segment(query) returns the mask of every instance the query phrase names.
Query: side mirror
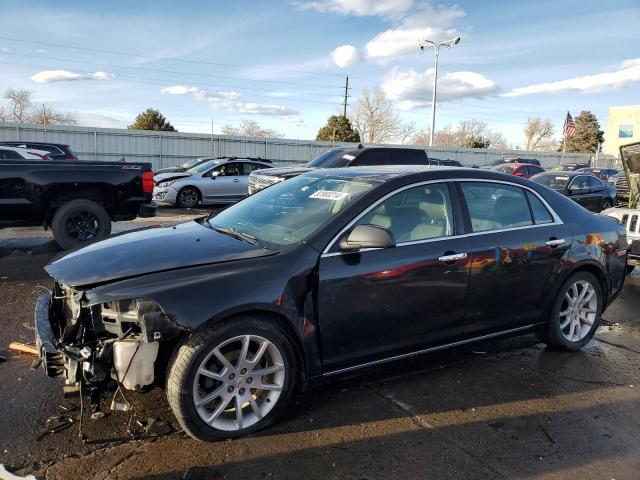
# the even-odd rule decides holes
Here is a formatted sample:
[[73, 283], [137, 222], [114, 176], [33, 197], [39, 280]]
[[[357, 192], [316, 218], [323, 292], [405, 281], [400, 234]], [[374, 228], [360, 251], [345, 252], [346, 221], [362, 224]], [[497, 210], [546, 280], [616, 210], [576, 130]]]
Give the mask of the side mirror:
[[214, 180], [219, 176], [220, 176], [221, 172], [219, 171], [213, 171], [211, 174], [211, 179]]
[[370, 248], [387, 248], [395, 246], [395, 242], [392, 234], [384, 228], [373, 225], [358, 225], [346, 236], [342, 238], [339, 244], [339, 248], [343, 251], [353, 251]]

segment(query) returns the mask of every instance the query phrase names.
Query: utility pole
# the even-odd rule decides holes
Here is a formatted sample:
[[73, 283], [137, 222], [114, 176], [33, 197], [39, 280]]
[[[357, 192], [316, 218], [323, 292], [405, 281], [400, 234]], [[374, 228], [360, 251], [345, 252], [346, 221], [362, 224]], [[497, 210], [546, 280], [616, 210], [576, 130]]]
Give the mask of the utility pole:
[[350, 77], [346, 76], [345, 88], [344, 95], [343, 114], [343, 115], [346, 119], [347, 115], [348, 95], [349, 83], [349, 78]]

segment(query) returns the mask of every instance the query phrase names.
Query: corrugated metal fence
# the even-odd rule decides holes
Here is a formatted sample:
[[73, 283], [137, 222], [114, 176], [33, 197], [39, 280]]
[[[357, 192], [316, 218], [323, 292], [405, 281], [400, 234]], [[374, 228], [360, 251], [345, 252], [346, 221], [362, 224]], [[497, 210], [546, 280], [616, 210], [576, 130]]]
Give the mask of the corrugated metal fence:
[[[189, 133], [163, 132], [83, 127], [48, 126], [0, 122], [0, 141], [33, 141], [69, 144], [81, 160], [105, 160], [116, 161], [122, 159], [134, 162], [151, 162], [154, 169], [176, 165], [189, 159], [205, 156], [248, 156], [269, 159], [280, 165], [291, 165], [305, 163], [335, 145], [330, 142], [321, 142], [302, 140], [226, 136]], [[483, 165], [500, 158], [517, 157], [538, 159], [545, 168], [560, 164], [562, 154], [554, 152], [530, 152], [519, 150], [497, 150], [435, 147], [427, 150], [430, 157], [457, 160], [466, 166]], [[589, 154], [565, 154], [564, 162], [584, 162], [590, 159]]]

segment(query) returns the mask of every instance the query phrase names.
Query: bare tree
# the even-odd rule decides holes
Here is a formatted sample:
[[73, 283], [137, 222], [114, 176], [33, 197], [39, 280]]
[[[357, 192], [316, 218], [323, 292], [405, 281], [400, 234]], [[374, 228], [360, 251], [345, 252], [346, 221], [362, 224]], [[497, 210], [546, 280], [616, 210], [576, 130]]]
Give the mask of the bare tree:
[[524, 133], [526, 146], [526, 150], [537, 150], [550, 141], [551, 141], [554, 133], [554, 127], [550, 119], [543, 120], [539, 118], [529, 118], [526, 123], [524, 129]]
[[12, 113], [12, 121], [19, 123], [24, 123], [28, 122], [32, 107], [31, 97], [32, 91], [25, 89], [19, 89], [11, 87], [6, 90], [3, 97], [9, 102], [9, 108]]
[[73, 112], [64, 112], [55, 110], [43, 104], [40, 108], [34, 108], [30, 116], [30, 122], [32, 123], [46, 125], [54, 124], [61, 125], [77, 125], [77, 115]]
[[77, 117], [75, 113], [58, 111], [45, 105], [38, 107], [34, 106], [31, 99], [32, 91], [25, 89], [19, 89], [11, 87], [5, 91], [4, 96], [9, 105], [5, 107], [0, 106], [0, 121], [5, 121], [19, 123], [73, 125], [77, 124]]
[[[434, 145], [441, 147], [452, 148], [492, 148], [503, 149], [507, 148], [507, 142], [503, 135], [497, 132], [491, 131], [485, 122], [474, 120], [461, 121], [455, 129], [448, 125], [434, 134]], [[415, 134], [412, 138], [413, 144], [428, 145], [429, 141], [429, 128]]]
[[242, 119], [238, 127], [227, 124], [222, 127], [222, 131], [223, 135], [238, 136], [265, 137], [274, 138], [283, 138], [283, 134], [272, 129], [261, 127], [255, 120]]
[[364, 90], [362, 95], [350, 110], [349, 115], [351, 122], [360, 135], [361, 140], [366, 143], [382, 143], [389, 142], [398, 137], [400, 121], [398, 113], [394, 109], [391, 101], [387, 99], [384, 90], [379, 86], [372, 95], [368, 90]]
[[409, 142], [416, 132], [416, 125], [414, 121], [405, 123], [399, 125], [397, 131], [397, 139], [400, 144], [405, 144], [408, 140]]

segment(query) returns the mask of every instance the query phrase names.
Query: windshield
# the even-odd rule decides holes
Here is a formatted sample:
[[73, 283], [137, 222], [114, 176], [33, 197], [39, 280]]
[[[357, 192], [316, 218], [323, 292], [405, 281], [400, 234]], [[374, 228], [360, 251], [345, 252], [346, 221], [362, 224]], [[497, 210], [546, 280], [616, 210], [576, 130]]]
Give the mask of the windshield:
[[192, 159], [180, 165], [180, 167], [185, 169], [189, 169], [195, 166], [199, 163], [203, 161], [203, 159], [197, 158], [196, 159]]
[[566, 175], [560, 175], [545, 173], [534, 176], [533, 179], [534, 181], [555, 190], [562, 190], [566, 189], [570, 181], [571, 177]]
[[231, 229], [254, 238], [258, 244], [274, 249], [302, 242], [332, 218], [360, 197], [380, 183], [370, 179], [362, 180], [350, 177], [342, 177], [338, 175], [325, 176], [305, 174], [270, 187], [250, 196], [213, 217], [209, 218], [207, 223], [212, 227], [218, 229]]
[[512, 173], [518, 165], [504, 164], [492, 168], [493, 172], [494, 171], [505, 173]]
[[199, 174], [207, 172], [209, 170], [219, 163], [219, 160], [211, 160], [203, 163], [194, 167], [188, 169], [187, 172], [193, 174]]
[[305, 165], [305, 167], [314, 168], [337, 168], [346, 166], [348, 162], [354, 158], [344, 158], [345, 149], [341, 148], [336, 148], [327, 151], [319, 155]]

